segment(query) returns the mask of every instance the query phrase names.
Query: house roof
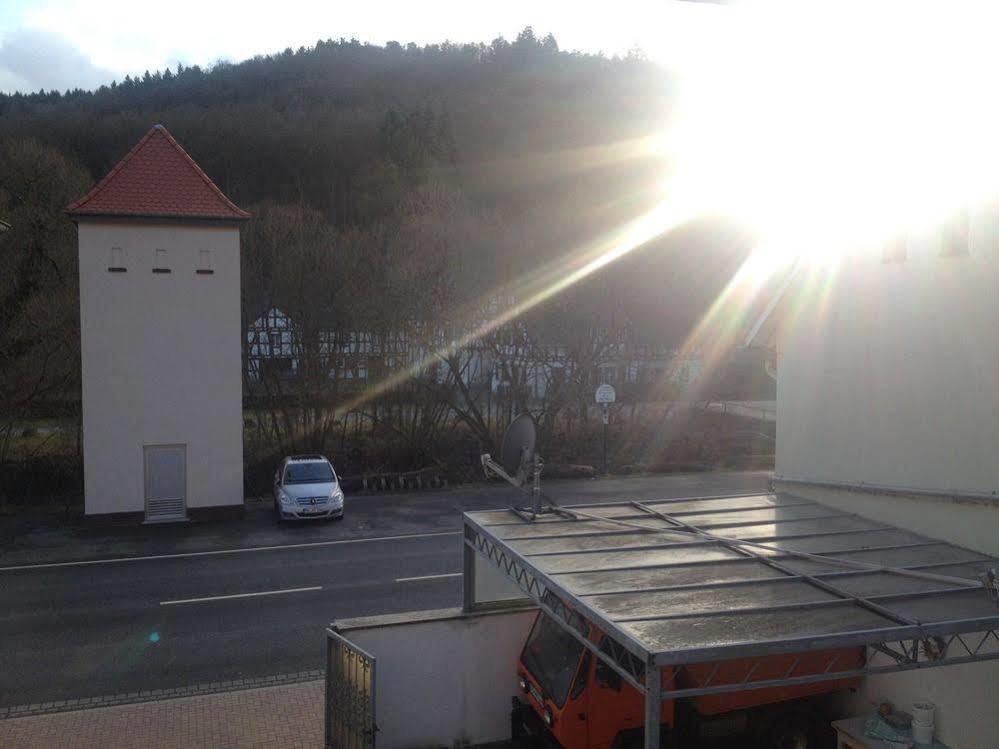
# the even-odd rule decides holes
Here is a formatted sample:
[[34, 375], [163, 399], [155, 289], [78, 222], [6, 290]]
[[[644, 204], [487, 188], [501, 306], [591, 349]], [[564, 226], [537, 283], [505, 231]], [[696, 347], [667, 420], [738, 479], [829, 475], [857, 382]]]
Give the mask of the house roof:
[[[978, 576], [999, 562], [983, 554], [788, 494], [667, 499], [640, 503], [607, 503], [560, 507], [533, 520], [514, 509], [465, 513], [465, 539], [542, 607], [570, 620], [577, 615], [594, 624], [643, 662], [667, 665], [764, 656], [770, 653], [811, 651], [992, 630], [999, 626], [999, 609], [983, 588]], [[575, 613], [562, 615], [558, 601]]]
[[156, 124], [112, 170], [85, 195], [66, 209], [67, 213], [76, 218], [97, 217], [154, 218], [235, 221], [247, 219], [250, 215], [229, 200], [161, 124]]

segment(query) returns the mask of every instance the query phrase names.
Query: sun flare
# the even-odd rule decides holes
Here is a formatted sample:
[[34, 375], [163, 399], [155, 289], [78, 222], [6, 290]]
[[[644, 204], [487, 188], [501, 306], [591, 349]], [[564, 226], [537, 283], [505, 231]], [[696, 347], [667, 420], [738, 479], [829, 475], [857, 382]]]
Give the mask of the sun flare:
[[999, 158], [999, 100], [990, 94], [990, 81], [999, 56], [989, 36], [999, 12], [988, 4], [898, 3], [777, 3], [735, 5], [715, 16], [717, 23], [701, 52], [678, 67], [682, 83], [681, 110], [669, 138], [679, 160], [676, 181], [705, 211], [725, 214], [749, 225], [761, 239], [756, 263], [782, 266], [797, 257], [826, 260], [854, 247], [875, 246], [902, 232], [932, 227], [966, 206], [989, 199], [996, 193]]

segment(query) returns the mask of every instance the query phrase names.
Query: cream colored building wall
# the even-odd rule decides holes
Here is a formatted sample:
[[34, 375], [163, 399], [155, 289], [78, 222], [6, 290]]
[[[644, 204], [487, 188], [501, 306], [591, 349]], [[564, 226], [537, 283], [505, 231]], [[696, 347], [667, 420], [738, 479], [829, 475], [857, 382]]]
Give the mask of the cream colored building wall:
[[[905, 711], [916, 700], [930, 700], [937, 705], [936, 736], [956, 749], [997, 749], [999, 745], [999, 713], [996, 709], [995, 689], [999, 682], [999, 661], [986, 661], [964, 665], [867, 677], [848, 707], [855, 714], [870, 713], [880, 702], [889, 701]], [[999, 506], [988, 501], [954, 501], [921, 497], [890, 496], [802, 486], [782, 486], [779, 482], [775, 487], [842, 509], [971, 548], [986, 554], [999, 555]], [[999, 645], [991, 641], [984, 650], [995, 652]], [[978, 644], [973, 635], [970, 644]]]
[[383, 749], [415, 749], [434, 746], [458, 746], [510, 739], [510, 699], [520, 693], [517, 684], [516, 664], [537, 613], [532, 607], [507, 611], [467, 614], [457, 609], [400, 614], [336, 622], [344, 637], [376, 658], [376, 722], [379, 728], [377, 743]]
[[999, 666], [993, 661], [955, 666], [921, 672], [909, 672], [871, 677], [865, 680], [863, 691], [859, 696], [866, 712], [887, 699], [902, 710], [911, 711], [911, 705], [917, 701], [932, 701], [937, 707], [934, 720], [936, 738], [954, 749], [996, 749], [999, 745], [999, 714], [996, 710], [996, 685], [999, 681]]
[[529, 601], [524, 592], [480, 552], [476, 551], [474, 555], [474, 582], [475, 604], [493, 604], [499, 602], [508, 603], [512, 601]]
[[999, 556], [999, 503], [988, 500], [958, 500], [913, 496], [890, 496], [882, 494], [844, 491], [827, 488], [795, 485], [782, 485], [779, 480], [775, 482], [775, 488], [870, 518], [974, 550], [983, 554]]
[[999, 213], [990, 210], [973, 216], [971, 252], [968, 257], [946, 258], [939, 256], [939, 239], [935, 231], [912, 237], [906, 262], [884, 263], [877, 248], [844, 257], [836, 270], [817, 278], [801, 280], [807, 291], [789, 303], [779, 339], [782, 355], [778, 371], [778, 416], [776, 474], [790, 478], [999, 495]]
[[[86, 514], [144, 511], [143, 445], [186, 444], [187, 504], [189, 508], [243, 504], [242, 413], [239, 228], [230, 227], [96, 223], [82, 220], [79, 225], [84, 463]], [[126, 273], [109, 273], [113, 247], [121, 248]], [[197, 275], [201, 250], [211, 250], [212, 275]], [[153, 274], [157, 248], [165, 250], [170, 274]]]
[[[808, 292], [789, 301], [779, 337], [776, 488], [990, 554], [999, 555], [999, 222], [992, 210], [973, 214], [970, 255], [957, 258], [939, 257], [940, 240], [934, 231], [911, 237], [906, 262], [883, 263], [879, 249], [849, 255], [831, 275], [802, 280]], [[958, 749], [998, 749], [999, 715], [995, 707], [995, 687], [999, 682], [999, 663], [994, 661], [866, 678], [853, 706], [858, 715], [885, 699], [905, 709], [919, 698], [937, 703], [937, 737]], [[856, 491], [779, 482], [781, 478], [943, 493], [958, 492], [983, 497], [954, 499], [860, 489]]]
[[[917, 700], [929, 700], [937, 705], [936, 736], [956, 749], [996, 749], [999, 745], [999, 712], [995, 708], [995, 687], [999, 682], [999, 661], [985, 661], [965, 665], [867, 677], [853, 700], [852, 711], [858, 714], [867, 713], [886, 700], [906, 711]], [[983, 553], [999, 555], [999, 505], [990, 501], [948, 500], [923, 497], [888, 496], [815, 487], [783, 486], [778, 482], [776, 487], [845, 510], [974, 549]], [[984, 650], [995, 652], [999, 645], [991, 641]], [[978, 644], [973, 636], [971, 645]]]

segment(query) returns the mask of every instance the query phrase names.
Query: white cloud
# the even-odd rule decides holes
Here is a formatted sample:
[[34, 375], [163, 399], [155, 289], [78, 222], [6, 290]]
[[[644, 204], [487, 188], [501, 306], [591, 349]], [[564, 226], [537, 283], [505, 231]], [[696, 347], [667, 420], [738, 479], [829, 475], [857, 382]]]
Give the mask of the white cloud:
[[[512, 39], [525, 25], [532, 25], [538, 34], [554, 33], [562, 48], [621, 55], [637, 45], [654, 57], [668, 61], [700, 46], [705, 25], [710, 25], [725, 10], [696, 3], [677, 3], [664, 0], [619, 0], [614, 4], [584, 0], [515, 0], [489, 5], [458, 0], [446, 0], [346, 3], [309, 0], [269, 1], [177, 0], [165, 5], [138, 5], [132, 0], [40, 0], [22, 13], [22, 27], [60, 35], [94, 65], [118, 78], [173, 66], [177, 63], [207, 65], [219, 59], [240, 60], [253, 56], [314, 44], [317, 39], [347, 37], [378, 44], [391, 40], [422, 44], [445, 41], [488, 42], [500, 34]], [[84, 80], [61, 80], [59, 85], [85, 85], [95, 77]]]
[[0, 49], [0, 90], [36, 91], [40, 89], [92, 88], [109, 82], [115, 76], [111, 71], [97, 66], [82, 52], [58, 34], [49, 31], [21, 28], [6, 36]]

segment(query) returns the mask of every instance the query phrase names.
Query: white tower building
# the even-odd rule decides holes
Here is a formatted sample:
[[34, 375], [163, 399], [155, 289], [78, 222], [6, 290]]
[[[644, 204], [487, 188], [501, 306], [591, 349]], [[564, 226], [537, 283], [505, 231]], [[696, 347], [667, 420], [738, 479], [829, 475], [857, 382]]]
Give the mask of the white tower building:
[[66, 210], [78, 226], [80, 283], [85, 506], [87, 515], [129, 515], [149, 521], [183, 520], [242, 510], [243, 500], [239, 225], [250, 216], [231, 202], [160, 124], [155, 126], [91, 191]]

